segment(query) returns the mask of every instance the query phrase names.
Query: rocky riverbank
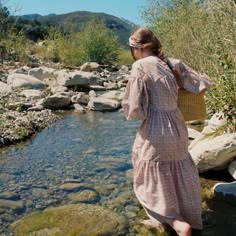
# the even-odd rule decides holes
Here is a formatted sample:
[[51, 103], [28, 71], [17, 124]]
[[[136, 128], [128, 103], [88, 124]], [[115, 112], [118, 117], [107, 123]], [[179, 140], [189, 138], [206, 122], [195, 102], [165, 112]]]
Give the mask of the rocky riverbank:
[[120, 67], [115, 67], [101, 66], [96, 63], [87, 63], [78, 69], [58, 69], [46, 67], [39, 67], [33, 68], [26, 66], [16, 68], [4, 67], [0, 73], [0, 147], [6, 146], [10, 144], [15, 143], [30, 137], [42, 129], [49, 126], [60, 118], [56, 115], [53, 111], [73, 109], [75, 112], [100, 111], [113, 111], [121, 108], [121, 103], [129, 72], [130, 67], [126, 66]]

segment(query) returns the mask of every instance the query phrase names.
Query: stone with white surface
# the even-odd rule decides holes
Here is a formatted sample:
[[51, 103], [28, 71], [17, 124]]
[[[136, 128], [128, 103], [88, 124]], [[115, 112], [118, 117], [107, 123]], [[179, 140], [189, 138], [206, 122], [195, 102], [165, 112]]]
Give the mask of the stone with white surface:
[[121, 107], [121, 103], [118, 101], [117, 101], [110, 99], [99, 97], [92, 97], [89, 102], [88, 104], [88, 108], [91, 110], [100, 111], [110, 111], [119, 109]]
[[10, 74], [7, 79], [7, 84], [14, 88], [21, 88], [25, 87], [31, 89], [44, 89], [46, 86], [46, 84], [40, 80], [32, 76], [23, 74], [13, 73], [14, 74]]
[[30, 89], [32, 90], [23, 90], [20, 94], [25, 97], [29, 100], [34, 99], [40, 99], [44, 97], [44, 93], [42, 91], [38, 90]]
[[29, 70], [28, 74], [38, 79], [43, 80], [47, 78], [54, 78], [56, 77], [55, 70], [56, 69], [44, 67], [36, 67], [38, 68], [33, 68]]
[[85, 87], [89, 87], [89, 85], [98, 83], [100, 79], [99, 77], [92, 73], [88, 72], [78, 71], [74, 71], [76, 72], [72, 72], [62, 75], [61, 73], [57, 78], [58, 84], [62, 86], [69, 87], [78, 86]]
[[225, 134], [220, 136], [214, 137], [209, 137], [204, 139], [199, 142], [190, 150], [190, 154], [191, 154], [196, 165], [200, 173], [204, 172], [211, 169], [218, 170], [225, 169], [236, 155], [236, 133], [233, 133], [229, 134]]
[[107, 92], [101, 95], [101, 97], [102, 97], [115, 100], [120, 101], [122, 101], [123, 98], [125, 93], [121, 91], [110, 91], [108, 92]]
[[7, 84], [0, 81], [0, 94], [5, 94], [11, 91], [11, 87]]

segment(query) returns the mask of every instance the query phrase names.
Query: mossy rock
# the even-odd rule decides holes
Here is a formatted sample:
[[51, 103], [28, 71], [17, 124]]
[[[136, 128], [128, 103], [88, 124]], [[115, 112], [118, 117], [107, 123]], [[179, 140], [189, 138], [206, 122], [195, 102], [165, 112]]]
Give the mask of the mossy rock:
[[59, 207], [46, 209], [42, 212], [32, 214], [21, 219], [11, 225], [11, 229], [14, 233], [15, 236], [69, 236], [86, 235], [90, 236], [103, 235], [126, 235], [128, 228], [127, 221], [125, 217], [110, 210], [101, 206], [85, 204], [72, 204]]

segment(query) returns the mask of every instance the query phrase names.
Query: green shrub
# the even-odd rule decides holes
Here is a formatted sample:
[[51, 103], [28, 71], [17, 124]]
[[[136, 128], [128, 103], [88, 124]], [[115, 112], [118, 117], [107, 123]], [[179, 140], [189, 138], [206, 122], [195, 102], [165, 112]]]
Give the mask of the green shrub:
[[30, 57], [29, 56], [31, 53], [33, 47], [32, 46], [31, 42], [28, 40], [26, 38], [23, 34], [14, 32], [15, 31], [8, 31], [5, 38], [1, 38], [0, 40], [0, 44], [4, 46], [9, 56], [9, 59], [16, 60], [14, 61], [19, 61], [24, 63], [28, 62]]
[[96, 19], [92, 19], [91, 21], [86, 24], [84, 30], [82, 30], [79, 34], [79, 40], [80, 44], [79, 47], [79, 51], [81, 60], [81, 64], [82, 63], [89, 61], [94, 61], [100, 64], [113, 64], [118, 60], [119, 46], [118, 40], [111, 30], [108, 29], [104, 24], [100, 22]]
[[96, 20], [97, 19], [93, 19], [85, 25], [84, 29], [80, 32], [76, 32], [68, 29], [66, 33], [61, 32], [59, 29], [51, 28], [48, 35], [45, 39], [43, 46], [38, 48], [38, 53], [42, 58], [51, 61], [64, 63], [62, 64], [66, 65], [73, 65], [77, 66], [89, 61], [94, 61], [101, 64], [113, 64], [118, 60], [119, 46], [117, 39], [112, 32], [108, 29], [101, 23]]
[[38, 55], [43, 59], [49, 61], [57, 62], [60, 60], [59, 55], [60, 46], [60, 42], [64, 40], [64, 36], [63, 33], [56, 29], [52, 27], [49, 31], [47, 36], [46, 36], [44, 41], [42, 44], [42, 46], [39, 46], [37, 50]]
[[10, 13], [6, 6], [0, 6], [0, 44], [4, 49], [4, 53], [8, 54], [8, 58], [14, 60], [18, 60], [22, 62], [28, 62], [29, 58], [29, 54], [31, 53], [31, 45], [30, 41], [26, 39], [25, 35], [20, 31], [16, 31], [15, 29], [15, 25], [16, 21], [10, 15]]
[[148, 5], [143, 11], [143, 15], [150, 27], [157, 31], [163, 46], [164, 51], [170, 56], [180, 58], [196, 70], [207, 73], [215, 86], [207, 93], [207, 104], [212, 113], [218, 111], [223, 111], [228, 120], [228, 124], [227, 129], [233, 132], [235, 131], [236, 119], [236, 50], [235, 46], [236, 38], [236, 7], [235, 0], [211, 0], [207, 1], [185, 0], [173, 0], [165, 1], [164, 5], [158, 0], [151, 0]]

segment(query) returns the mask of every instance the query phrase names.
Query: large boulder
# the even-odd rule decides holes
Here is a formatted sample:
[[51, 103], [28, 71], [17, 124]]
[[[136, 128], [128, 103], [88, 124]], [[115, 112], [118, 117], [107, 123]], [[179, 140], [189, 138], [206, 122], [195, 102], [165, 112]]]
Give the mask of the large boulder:
[[213, 137], [214, 134], [217, 130], [217, 128], [213, 126], [205, 126], [201, 132], [191, 143], [189, 147], [189, 151], [190, 150], [196, 146], [197, 144], [202, 142], [202, 141], [207, 139], [207, 137], [210, 138], [208, 137]]
[[11, 87], [7, 84], [0, 81], [0, 95], [3, 94], [7, 93], [11, 91]]
[[[55, 110], [55, 109], [64, 108], [68, 107], [70, 105], [71, 101], [70, 97], [63, 95], [59, 94], [55, 94], [53, 95], [48, 97], [44, 99], [41, 103], [41, 105], [45, 108]], [[38, 105], [40, 105], [39, 103]]]
[[32, 89], [42, 89], [46, 87], [46, 84], [38, 79], [32, 76], [23, 74], [15, 73], [8, 75], [7, 81], [8, 85], [9, 85], [14, 88], [19, 88], [24, 87]]
[[214, 137], [210, 137], [203, 139], [196, 144], [190, 151], [190, 153], [192, 156], [194, 161], [198, 168], [199, 172], [204, 172], [211, 169], [218, 170], [225, 169], [230, 162], [235, 156], [236, 158], [236, 133], [231, 133], [233, 134], [225, 134], [220, 136]]
[[88, 107], [90, 110], [101, 111], [111, 111], [119, 109], [121, 107], [121, 103], [118, 101], [101, 97], [91, 97], [89, 103], [88, 102]]
[[12, 224], [11, 228], [15, 236], [52, 236], [56, 235], [58, 236], [81, 235], [97, 236], [98, 235], [126, 235], [128, 226], [127, 221], [125, 217], [104, 207], [96, 205], [88, 204], [72, 204], [64, 206], [46, 209], [45, 211], [29, 215]]
[[69, 87], [79, 86], [84, 87], [89, 87], [90, 84], [95, 84], [99, 82], [100, 78], [94, 74], [89, 72], [77, 71], [75, 72], [70, 72], [68, 73], [62, 72], [58, 74], [57, 79], [58, 84], [62, 86]]

